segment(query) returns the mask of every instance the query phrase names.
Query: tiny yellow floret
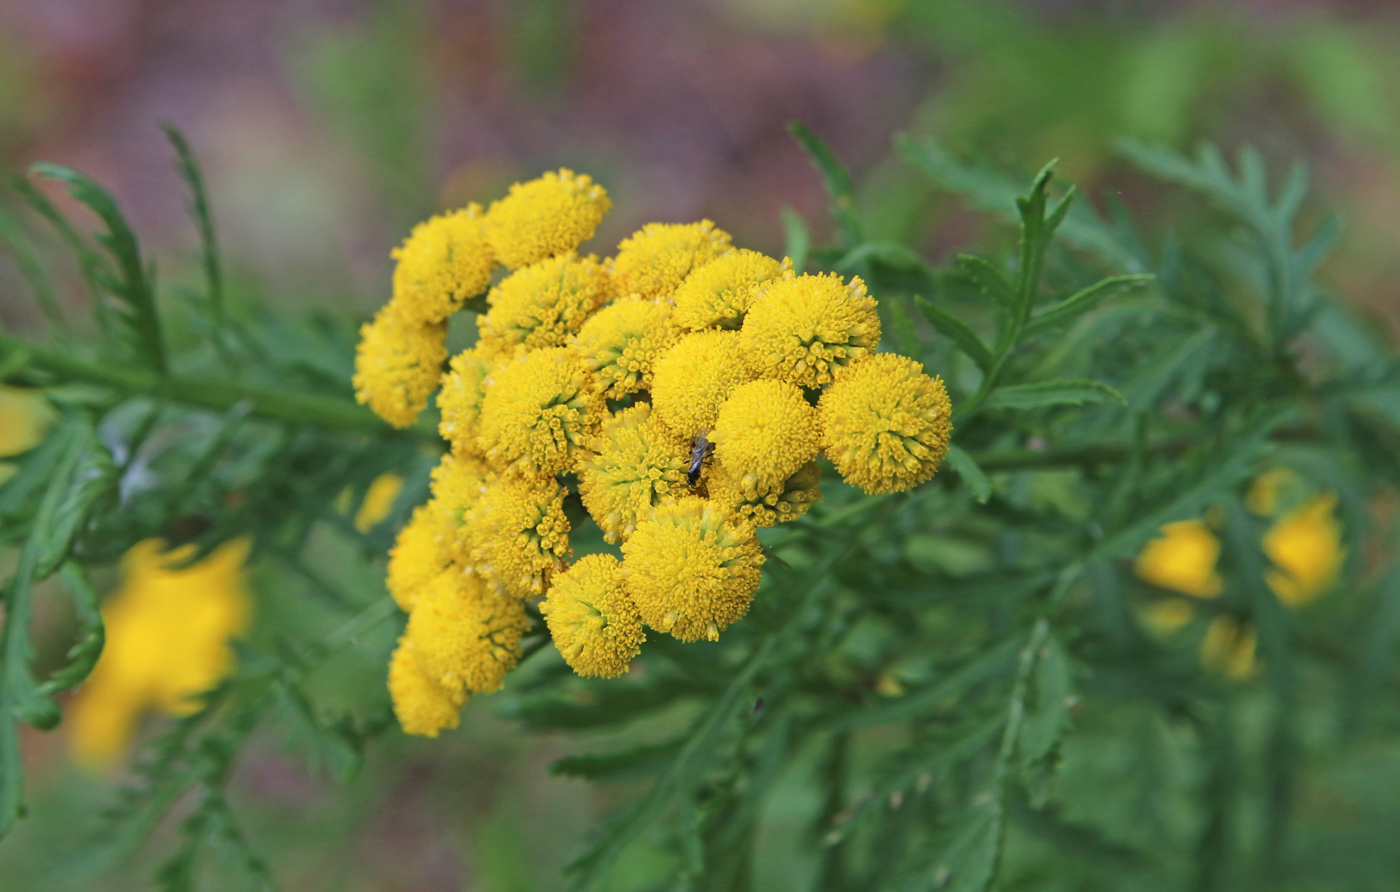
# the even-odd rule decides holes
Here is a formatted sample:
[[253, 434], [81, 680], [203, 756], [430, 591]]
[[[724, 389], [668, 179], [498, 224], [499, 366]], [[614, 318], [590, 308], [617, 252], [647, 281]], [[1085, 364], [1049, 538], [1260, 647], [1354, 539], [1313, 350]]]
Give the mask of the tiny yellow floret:
[[505, 360], [493, 352], [478, 345], [452, 357], [447, 371], [443, 373], [437, 403], [440, 413], [439, 433], [456, 451], [469, 452], [475, 449], [481, 432], [479, 423], [481, 406], [486, 384], [494, 370]]
[[1263, 539], [1264, 551], [1276, 567], [1265, 572], [1265, 579], [1281, 602], [1292, 608], [1304, 606], [1327, 592], [1336, 582], [1345, 560], [1346, 552], [1342, 544], [1342, 529], [1335, 512], [1338, 497], [1333, 493], [1323, 493], [1277, 521]]
[[878, 354], [843, 369], [818, 402], [824, 453], [845, 480], [870, 494], [898, 492], [912, 488], [932, 478], [946, 454], [952, 430], [950, 401], [941, 379], [924, 374], [920, 362], [894, 354]]
[[595, 554], [586, 556], [556, 578], [540, 608], [557, 649], [571, 668], [580, 676], [610, 678], [625, 674], [645, 639], [640, 612], [625, 592], [621, 565], [613, 555]]
[[411, 610], [422, 588], [448, 565], [446, 546], [453, 533], [445, 515], [430, 504], [418, 506], [399, 533], [394, 546], [390, 549], [385, 582], [391, 596], [399, 607], [406, 612]]
[[572, 554], [569, 544], [570, 525], [563, 509], [563, 499], [567, 491], [548, 479], [502, 478], [487, 488], [473, 517], [479, 539], [478, 552], [480, 559], [474, 567], [483, 575], [498, 581], [509, 594], [526, 599], [542, 593], [553, 575], [564, 568], [564, 561]]
[[442, 324], [424, 325], [407, 320], [397, 313], [392, 303], [379, 311], [374, 320], [361, 328], [361, 340], [357, 348], [353, 384], [358, 403], [369, 405], [374, 412], [393, 426], [403, 428], [412, 424], [437, 386], [447, 354], [445, 345], [446, 327]]
[[760, 581], [764, 557], [752, 526], [741, 521], [720, 504], [693, 496], [659, 506], [639, 524], [630, 539], [622, 545], [626, 590], [638, 608], [646, 625], [684, 641], [717, 640], [720, 631], [746, 614]]
[[1162, 528], [1159, 536], [1148, 543], [1136, 558], [1135, 570], [1138, 577], [1149, 584], [1198, 598], [1214, 598], [1221, 593], [1223, 586], [1216, 567], [1221, 548], [1219, 540], [1204, 522], [1196, 520], [1186, 520], [1166, 524]]
[[881, 337], [881, 326], [875, 302], [858, 276], [846, 284], [838, 274], [806, 275], [778, 279], [763, 287], [750, 308], [742, 326], [746, 356], [758, 374], [782, 378], [802, 387], [818, 387], [830, 383], [838, 370], [872, 354]]
[[707, 219], [696, 223], [684, 224], [650, 223], [620, 243], [614, 262], [613, 277], [616, 292], [621, 295], [635, 295], [642, 298], [668, 299], [690, 274], [729, 250], [731, 237]]
[[639, 517], [664, 501], [690, 494], [686, 474], [690, 457], [690, 443], [655, 419], [648, 404], [641, 403], [619, 412], [604, 424], [588, 456], [581, 460], [579, 470], [580, 492], [584, 506], [603, 532], [607, 542], [628, 538], [635, 528]]
[[484, 215], [479, 205], [471, 204], [467, 208], [431, 218], [415, 226], [407, 239], [391, 253], [397, 263], [393, 276], [392, 305], [404, 319], [423, 325], [441, 323], [460, 308], [465, 300], [485, 292], [496, 264], [494, 254], [487, 240]]
[[488, 350], [508, 355], [520, 348], [528, 350], [562, 346], [581, 328], [590, 315], [610, 298], [610, 280], [604, 267], [592, 256], [581, 258], [570, 252], [519, 268], [493, 288], [488, 296], [489, 311], [478, 320], [480, 342]]
[[498, 593], [475, 576], [453, 569], [438, 574], [423, 590], [409, 617], [405, 639], [414, 660], [427, 677], [451, 694], [490, 693], [500, 689], [505, 675], [519, 660], [521, 653], [520, 640], [528, 624], [522, 601]]
[[739, 385], [721, 406], [716, 422], [708, 437], [715, 445], [715, 460], [733, 477], [744, 485], [769, 490], [778, 488], [816, 455], [821, 445], [821, 427], [817, 410], [808, 403], [797, 386], [781, 380], [764, 379]]
[[588, 176], [562, 168], [557, 172], [548, 172], [537, 179], [512, 185], [506, 198], [493, 203], [486, 215], [487, 235], [498, 259], [510, 269], [518, 269], [548, 258], [575, 250], [592, 235], [611, 206], [606, 191]]
[[434, 738], [443, 730], [457, 728], [461, 709], [468, 698], [465, 692], [450, 692], [435, 682], [418, 666], [405, 639], [401, 637], [391, 657], [389, 666], [388, 685], [396, 717], [405, 733], [413, 735]]
[[674, 294], [676, 323], [687, 330], [696, 331], [710, 328], [739, 329], [761, 286], [777, 278], [791, 268], [789, 261], [780, 262], [761, 253], [744, 249], [729, 252], [694, 271]]
[[656, 366], [652, 389], [653, 406], [658, 418], [676, 433], [688, 438], [714, 427], [721, 406], [738, 386], [757, 377], [743, 357], [741, 335], [736, 331], [703, 331], [684, 336], [660, 358]]
[[606, 416], [606, 403], [582, 359], [570, 348], [551, 348], [527, 353], [493, 373], [482, 402], [480, 448], [490, 462], [502, 470], [510, 470], [528, 476], [550, 476], [571, 471]]
[[729, 473], [725, 467], [717, 464], [707, 472], [706, 484], [709, 498], [731, 509], [736, 516], [761, 528], [795, 520], [807, 512], [811, 506], [822, 499], [820, 488], [821, 470], [815, 461], [809, 461], [787, 480], [770, 487], [759, 487], [750, 478]]
[[621, 300], [600, 310], [584, 324], [577, 337], [576, 347], [608, 398], [618, 399], [651, 387], [655, 365], [663, 353], [676, 343], [682, 333], [672, 320], [673, 308], [667, 303], [633, 298]]

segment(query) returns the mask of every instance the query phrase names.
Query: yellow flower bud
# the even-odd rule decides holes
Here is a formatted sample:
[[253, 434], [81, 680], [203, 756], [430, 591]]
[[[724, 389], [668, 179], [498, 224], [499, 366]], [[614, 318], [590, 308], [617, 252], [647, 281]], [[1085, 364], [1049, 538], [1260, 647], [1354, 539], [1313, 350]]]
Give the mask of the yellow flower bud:
[[592, 235], [611, 205], [605, 190], [588, 176], [561, 169], [525, 183], [512, 184], [507, 197], [492, 204], [486, 216], [487, 234], [498, 259], [509, 268], [518, 269], [547, 258], [575, 250]]
[[640, 612], [624, 591], [622, 567], [615, 557], [605, 554], [595, 554], [584, 557], [568, 570], [556, 578], [540, 608], [556, 646], [568, 665], [580, 676], [610, 678], [624, 674], [645, 639]]
[[696, 331], [710, 328], [739, 329], [749, 308], [761, 287], [791, 269], [790, 261], [779, 261], [755, 251], [740, 249], [728, 253], [695, 270], [674, 293], [676, 323], [687, 330]]
[[716, 422], [708, 437], [715, 445], [715, 459], [729, 475], [742, 483], [767, 490], [778, 488], [804, 465], [815, 457], [820, 447], [820, 424], [817, 410], [808, 403], [799, 388], [785, 381], [766, 379], [739, 385], [720, 408]]
[[647, 625], [684, 641], [717, 640], [719, 632], [746, 613], [760, 582], [764, 556], [751, 526], [736, 519], [723, 505], [695, 497], [688, 497], [660, 506], [639, 523], [631, 538], [622, 546], [626, 589]]
[[691, 273], [723, 254], [730, 246], [730, 235], [715, 227], [711, 221], [704, 220], [698, 223], [684, 224], [650, 223], [620, 243], [613, 266], [613, 276], [616, 292], [621, 295], [634, 295], [644, 298], [669, 298]]
[[435, 738], [441, 730], [458, 727], [460, 711], [468, 698], [465, 692], [451, 693], [435, 682], [421, 669], [413, 658], [405, 639], [401, 637], [390, 659], [388, 682], [395, 714], [406, 734]]
[[882, 333], [875, 300], [868, 295], [863, 282], [856, 276], [847, 285], [838, 274], [799, 276], [779, 279], [762, 288], [750, 308], [742, 326], [745, 354], [757, 373], [781, 378], [802, 387], [817, 387], [830, 383], [837, 370], [873, 353]]
[[580, 492], [583, 504], [610, 542], [626, 539], [636, 527], [638, 517], [664, 501], [690, 494], [686, 473], [689, 462], [689, 441], [673, 432], [654, 417], [648, 404], [642, 403], [621, 411], [605, 422], [589, 456], [579, 462]]
[[404, 319], [423, 325], [441, 323], [460, 308], [464, 301], [486, 291], [496, 263], [493, 252], [487, 240], [484, 217], [480, 205], [472, 204], [465, 209], [431, 218], [415, 226], [407, 239], [391, 255], [397, 262], [393, 277], [393, 306]]
[[674, 324], [670, 305], [649, 300], [625, 299], [601, 309], [582, 326], [576, 342], [578, 350], [607, 397], [616, 399], [652, 387], [654, 366], [661, 355], [681, 337], [681, 331]]
[[369, 405], [374, 412], [393, 426], [403, 428], [412, 424], [437, 386], [447, 354], [445, 346], [446, 327], [442, 324], [424, 325], [407, 320], [396, 312], [392, 303], [379, 311], [374, 320], [361, 328], [361, 340], [356, 351], [356, 368], [353, 380], [357, 402]]
[[724, 331], [705, 331], [686, 335], [667, 351], [656, 364], [652, 387], [653, 406], [658, 418], [675, 432], [687, 438], [713, 427], [722, 405], [736, 387], [756, 377], [744, 359], [740, 333]]
[[517, 269], [493, 288], [488, 296], [490, 310], [478, 319], [481, 343], [486, 349], [508, 355], [520, 348], [528, 350], [562, 346], [581, 328], [590, 315], [610, 298], [610, 280], [604, 267], [592, 256], [581, 258], [570, 252]]
[[430, 504], [418, 506], [402, 529], [389, 553], [386, 584], [391, 596], [401, 609], [407, 612], [412, 609], [421, 589], [435, 576], [448, 566], [447, 545], [454, 535], [445, 514]]
[[871, 494], [905, 491], [933, 477], [946, 453], [951, 433], [951, 404], [941, 379], [924, 374], [920, 363], [896, 354], [882, 354], [867, 358], [841, 371], [821, 396], [819, 404], [823, 451], [846, 481]]

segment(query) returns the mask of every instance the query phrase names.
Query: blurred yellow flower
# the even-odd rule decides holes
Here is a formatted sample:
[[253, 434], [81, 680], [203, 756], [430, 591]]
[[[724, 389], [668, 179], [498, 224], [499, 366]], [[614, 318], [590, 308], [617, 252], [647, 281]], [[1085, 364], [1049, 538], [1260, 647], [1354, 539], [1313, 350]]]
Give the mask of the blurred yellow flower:
[[375, 413], [395, 427], [407, 427], [413, 423], [438, 385], [447, 353], [445, 345], [446, 324], [422, 324], [403, 318], [392, 302], [380, 310], [374, 320], [361, 328], [361, 340], [357, 348], [353, 382], [357, 403], [368, 404]]
[[375, 477], [368, 488], [353, 521], [355, 529], [363, 533], [372, 529], [388, 516], [403, 487], [403, 478], [396, 473], [388, 472]]
[[[38, 444], [51, 420], [51, 411], [42, 397], [33, 392], [0, 386], [0, 457], [12, 456], [24, 452]], [[11, 464], [0, 461], [0, 484], [15, 471]]]
[[466, 691], [452, 692], [437, 683], [422, 670], [414, 658], [405, 638], [401, 637], [391, 657], [388, 676], [388, 685], [396, 717], [405, 733], [433, 738], [442, 730], [457, 727], [461, 710], [467, 699]]
[[247, 539], [228, 542], [189, 567], [180, 566], [196, 552], [188, 545], [167, 552], [162, 541], [146, 540], [133, 547], [122, 560], [123, 584], [103, 606], [106, 646], [90, 678], [79, 692], [70, 711], [71, 743], [79, 760], [100, 768], [121, 758], [141, 714], [150, 709], [181, 716], [198, 708], [198, 694], [212, 688], [232, 669], [234, 656], [228, 641], [245, 630], [251, 607], [242, 572], [251, 547]]
[[488, 237], [498, 259], [509, 268], [516, 269], [575, 249], [592, 236], [611, 204], [605, 190], [588, 176], [563, 169], [556, 172], [549, 172], [534, 180], [511, 185], [508, 196], [491, 205], [486, 216]]
[[1152, 540], [1137, 557], [1135, 568], [1138, 578], [1153, 585], [1198, 598], [1215, 598], [1222, 590], [1222, 581], [1215, 570], [1221, 549], [1219, 541], [1203, 521], [1187, 520], [1167, 524], [1162, 527], [1159, 537]]
[[515, 665], [521, 654], [520, 639], [528, 624], [522, 601], [498, 592], [475, 575], [454, 568], [441, 572], [426, 584], [412, 609], [404, 636], [414, 660], [427, 677], [444, 690], [454, 695], [494, 692], [501, 687], [506, 672]]
[[1253, 629], [1231, 617], [1222, 615], [1214, 618], [1208, 626], [1202, 643], [1201, 654], [1202, 665], [1233, 680], [1241, 680], [1249, 677], [1254, 673], [1256, 666], [1255, 655], [1258, 640]]
[[1276, 522], [1263, 539], [1264, 550], [1276, 567], [1266, 572], [1266, 580], [1281, 602], [1291, 607], [1300, 607], [1313, 601], [1335, 584], [1345, 558], [1340, 523], [1335, 514], [1337, 499], [1334, 493], [1325, 493], [1314, 498]]
[[580, 676], [610, 678], [624, 674], [645, 639], [640, 612], [624, 590], [624, 579], [620, 563], [612, 555], [597, 554], [584, 557], [556, 579], [540, 608], [555, 645], [569, 666]]

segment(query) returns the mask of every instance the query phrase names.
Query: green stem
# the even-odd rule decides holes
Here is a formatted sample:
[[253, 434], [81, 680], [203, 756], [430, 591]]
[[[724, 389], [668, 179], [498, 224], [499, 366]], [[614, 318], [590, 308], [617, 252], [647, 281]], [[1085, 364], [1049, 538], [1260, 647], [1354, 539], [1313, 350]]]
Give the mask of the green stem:
[[[252, 415], [298, 424], [307, 424], [347, 433], [373, 436], [390, 433], [391, 429], [369, 410], [345, 400], [312, 394], [282, 391], [236, 381], [179, 376], [162, 376], [151, 371], [100, 364], [61, 351], [39, 346], [0, 332], [0, 365], [6, 369], [4, 377], [11, 378], [26, 370], [43, 372], [65, 381], [89, 383], [117, 390], [127, 396], [150, 396], [217, 411], [226, 411], [238, 405], [247, 405]], [[419, 440], [441, 446], [441, 440], [430, 425], [419, 423], [404, 432]]]

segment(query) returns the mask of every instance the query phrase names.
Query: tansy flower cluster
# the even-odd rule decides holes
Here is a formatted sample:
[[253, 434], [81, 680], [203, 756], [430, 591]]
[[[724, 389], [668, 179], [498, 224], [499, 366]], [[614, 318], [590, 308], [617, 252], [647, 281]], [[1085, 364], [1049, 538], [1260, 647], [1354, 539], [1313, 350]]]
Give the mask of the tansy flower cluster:
[[[764, 558], [755, 529], [800, 518], [821, 497], [819, 456], [827, 457], [844, 479], [871, 494], [904, 491], [931, 478], [946, 453], [951, 428], [949, 399], [942, 383], [908, 357], [875, 353], [882, 332], [875, 302], [859, 278], [794, 274], [791, 263], [741, 248], [711, 222], [645, 225], [607, 258], [578, 253], [610, 207], [606, 192], [588, 177], [564, 170], [516, 186], [484, 210], [477, 205], [421, 223], [395, 253], [394, 296], [362, 333], [354, 381], [358, 399], [396, 427], [411, 425], [436, 390], [441, 434], [451, 447], [433, 474], [430, 500], [415, 511], [391, 551], [386, 584], [410, 620], [390, 663], [389, 684], [400, 723], [409, 733], [431, 736], [454, 725], [468, 696], [495, 691], [519, 659], [533, 601], [563, 659], [581, 676], [623, 675], [651, 630], [685, 641], [712, 640], [746, 613], [759, 586]], [[574, 498], [620, 553], [573, 557], [566, 500]], [[484, 293], [476, 344], [448, 361], [443, 344], [449, 314]]]
[[[1346, 555], [1342, 542], [1342, 527], [1336, 516], [1337, 496], [1331, 492], [1312, 492], [1292, 470], [1278, 467], [1260, 476], [1247, 492], [1246, 505], [1252, 512], [1273, 522], [1260, 544], [1273, 567], [1265, 572], [1265, 581], [1282, 604], [1298, 610], [1326, 594], [1337, 583]], [[1225, 588], [1216, 566], [1221, 553], [1221, 543], [1208, 522], [1193, 519], [1170, 523], [1139, 553], [1134, 566], [1140, 580], [1186, 597], [1157, 600], [1145, 606], [1142, 617], [1149, 628], [1168, 636], [1184, 628], [1196, 612], [1192, 602], [1217, 598]], [[1256, 636], [1252, 628], [1235, 617], [1220, 613], [1208, 623], [1201, 645], [1201, 661], [1206, 667], [1235, 679], [1246, 678], [1255, 671]]]

